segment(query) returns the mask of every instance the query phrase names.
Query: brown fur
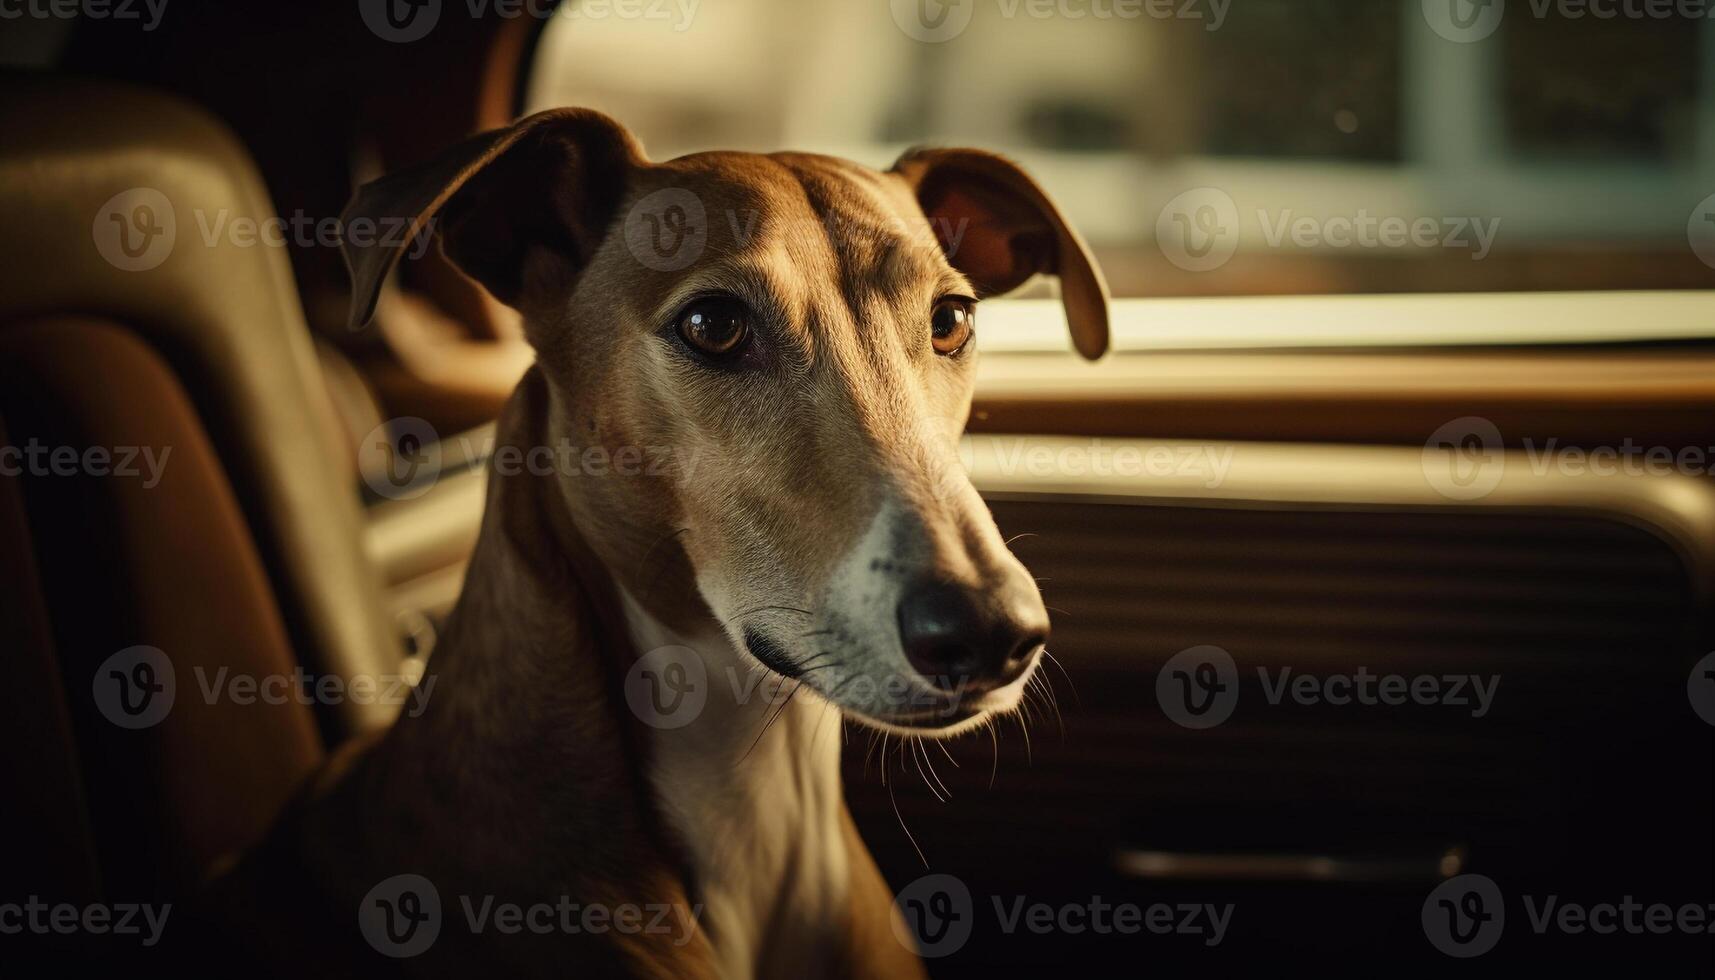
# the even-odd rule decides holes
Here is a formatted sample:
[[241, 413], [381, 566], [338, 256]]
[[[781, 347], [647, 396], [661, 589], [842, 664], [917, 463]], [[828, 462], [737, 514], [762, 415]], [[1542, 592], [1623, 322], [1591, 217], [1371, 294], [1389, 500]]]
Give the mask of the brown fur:
[[[1036, 186], [1003, 159], [975, 151], [918, 151], [887, 174], [813, 154], [702, 154], [653, 165], [619, 125], [595, 113], [564, 109], [473, 140], [418, 170], [366, 187], [347, 216], [436, 220], [446, 253], [522, 314], [539, 357], [500, 420], [500, 451], [546, 446], [672, 447], [688, 465], [660, 475], [496, 474], [464, 593], [430, 664], [439, 681], [426, 711], [345, 757], [224, 889], [252, 914], [315, 902], [354, 952], [367, 957], [350, 913], [374, 882], [408, 871], [436, 882], [446, 924], [431, 951], [400, 964], [410, 973], [707, 977], [716, 969], [705, 932], [681, 946], [617, 933], [487, 940], [462, 934], [458, 894], [490, 895], [526, 904], [568, 895], [583, 903], [697, 902], [700, 883], [650, 784], [652, 733], [627, 712], [619, 682], [635, 657], [616, 598], [621, 587], [666, 627], [705, 634], [745, 609], [813, 603], [886, 495], [910, 509], [925, 561], [976, 587], [997, 588], [1022, 576], [968, 482], [949, 493], [935, 479], [969, 411], [974, 354], [940, 358], [928, 348], [925, 318], [938, 295], [1000, 292], [1038, 271], [1059, 274], [1078, 349], [1098, 356], [1107, 344], [1105, 290], [1087, 251]], [[830, 925], [825, 962], [854, 978], [922, 975], [915, 956], [892, 936], [892, 897], [846, 814], [849, 921]], [[675, 355], [658, 331], [673, 306], [704, 286], [745, 298], [767, 327], [749, 374], [704, 370]], [[700, 258], [685, 269], [658, 270], [639, 260], [624, 240], [627, 207], [666, 187], [691, 191], [707, 212], [707, 242]], [[399, 249], [349, 247], [357, 320], [368, 318]]]

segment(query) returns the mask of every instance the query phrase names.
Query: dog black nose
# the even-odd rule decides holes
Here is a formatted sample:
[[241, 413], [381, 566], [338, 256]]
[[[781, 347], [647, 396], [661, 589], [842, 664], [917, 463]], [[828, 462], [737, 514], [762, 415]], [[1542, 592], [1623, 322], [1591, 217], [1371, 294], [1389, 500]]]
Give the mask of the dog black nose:
[[1004, 686], [1024, 672], [1034, 651], [1046, 641], [1048, 630], [1046, 615], [1035, 595], [1013, 595], [1004, 589], [984, 591], [946, 581], [928, 581], [908, 590], [897, 609], [900, 637], [909, 662], [925, 678], [942, 690], [992, 689]]

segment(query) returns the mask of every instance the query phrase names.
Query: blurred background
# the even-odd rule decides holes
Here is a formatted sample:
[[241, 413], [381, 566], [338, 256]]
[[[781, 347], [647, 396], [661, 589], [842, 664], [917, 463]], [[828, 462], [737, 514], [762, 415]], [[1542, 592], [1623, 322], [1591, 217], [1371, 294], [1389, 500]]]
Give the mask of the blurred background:
[[[1032, 730], [957, 741], [934, 783], [853, 734], [845, 770], [852, 813], [894, 888], [954, 875], [980, 925], [933, 964], [937, 977], [1154, 968], [1217, 975], [1290, 964], [1332, 973], [1423, 972], [1449, 965], [1422, 915], [1430, 891], [1482, 873], [1514, 901], [1505, 940], [1481, 963], [1506, 976], [1543, 962], [1711, 973], [1707, 935], [1533, 936], [1517, 895], [1708, 904], [1715, 880], [1715, 292], [1715, 4], [1634, 0], [173, 0], [123, 16], [0, 1], [0, 443], [173, 445], [161, 493], [90, 475], [1, 482], [0, 645], [13, 657], [0, 699], [6, 739], [0, 784], [29, 807], [0, 806], [0, 894], [176, 896], [226, 851], [249, 844], [329, 750], [392, 716], [348, 704], [255, 709], [184, 698], [157, 728], [121, 731], [87, 697], [98, 664], [141, 641], [213, 670], [420, 675], [461, 586], [481, 515], [493, 420], [532, 358], [517, 318], [433, 251], [400, 266], [369, 326], [348, 327], [348, 280], [334, 240], [313, 230], [258, 244], [209, 230], [217, 218], [335, 223], [355, 188], [534, 109], [591, 105], [625, 122], [657, 160], [702, 149], [817, 150], [884, 167], [914, 143], [969, 144], [1009, 153], [1037, 178], [1093, 246], [1113, 291], [1114, 354], [1091, 366], [1069, 351], [1052, 280], [982, 304], [971, 474], [1053, 609], [1056, 705], [1035, 703]], [[1256, 670], [1500, 679], [1493, 711], [1271, 702]], [[1228, 937], [1009, 932], [988, 911], [990, 898], [1072, 907], [1092, 900], [1237, 907]], [[1182, 723], [1160, 680], [1184, 656], [1216, 648], [1237, 666], [1231, 720], [1204, 729]], [[1083, 459], [1118, 448], [1221, 463], [1222, 471], [1113, 473], [1001, 466], [1034, 447]], [[103, 228], [136, 220], [139, 187], [178, 236], [143, 265], [104, 250]], [[1663, 467], [1591, 467], [1651, 454]]]
[[[1243, 0], [1152, 5], [915, 0], [893, 4], [811, 0], [708, 0], [695, 12], [641, 21], [564, 9], [545, 31], [529, 86], [529, 106], [591, 104], [625, 120], [659, 156], [717, 147], [814, 149], [885, 167], [903, 147], [918, 143], [985, 145], [1013, 155], [1038, 176], [1100, 253], [1114, 291], [1122, 296], [1642, 288], [1708, 285], [1710, 269], [1686, 249], [1688, 218], [1715, 169], [1715, 20], [1534, 17], [1528, 3], [1514, 2], [1493, 37], [1461, 42], [1437, 33], [1420, 0]], [[1469, 248], [1272, 243], [1264, 228], [1286, 214], [1320, 220], [1361, 211], [1380, 218], [1461, 218], [1499, 224], [1492, 253], [1475, 262]], [[1190, 272], [1165, 259], [1156, 241], [1157, 216], [1181, 192], [1212, 185], [1228, 194], [1239, 210], [1237, 254], [1219, 270]], [[907, 31], [945, 8], [944, 41], [924, 44]]]
[[[1708, 285], [1712, 268], [1686, 247], [1715, 157], [1715, 18], [1601, 16], [1582, 7], [1480, 6], [1460, 0], [1195, 0], [1173, 4], [1095, 0], [876, 0], [720, 0], [535, 2], [512, 17], [455, 4], [422, 44], [392, 45], [353, 32], [347, 4], [211, 4], [173, 0], [170, 16], [146, 34], [121, 21], [11, 20], [0, 43], [0, 63], [142, 77], [205, 97], [243, 132], [267, 122], [271, 142], [356, 138], [390, 161], [444, 135], [553, 105], [593, 105], [625, 121], [658, 159], [707, 148], [817, 150], [883, 166], [913, 143], [984, 145], [1015, 156], [1040, 178], [1099, 252], [1118, 296], [1671, 288]], [[1164, 210], [1184, 192], [1214, 187], [1231, 202], [1231, 261], [1191, 270], [1163, 255], [1156, 231]], [[1373, 247], [1324, 231], [1308, 238], [1280, 232], [1283, 222], [1361, 217], [1441, 223], [1436, 243]], [[1461, 9], [1505, 12], [1461, 39], [1450, 17]], [[303, 203], [303, 173], [270, 184], [286, 206]], [[410, 71], [398, 104], [373, 79]], [[262, 93], [276, 93], [282, 113], [254, 112]], [[274, 49], [292, 52], [284, 62], [256, 58]]]

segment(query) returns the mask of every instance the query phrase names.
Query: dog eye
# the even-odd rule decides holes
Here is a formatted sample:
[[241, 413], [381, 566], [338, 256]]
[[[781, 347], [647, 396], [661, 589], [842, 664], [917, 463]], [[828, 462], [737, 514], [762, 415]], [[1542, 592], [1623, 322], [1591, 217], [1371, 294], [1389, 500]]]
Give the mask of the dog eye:
[[932, 313], [932, 344], [937, 354], [950, 355], [959, 352], [971, 337], [974, 325], [974, 301], [961, 297], [946, 297], [937, 302]]
[[735, 353], [745, 344], [750, 334], [749, 312], [741, 301], [728, 297], [712, 297], [693, 302], [682, 311], [676, 323], [676, 329], [680, 337], [696, 351], [712, 357], [723, 357]]

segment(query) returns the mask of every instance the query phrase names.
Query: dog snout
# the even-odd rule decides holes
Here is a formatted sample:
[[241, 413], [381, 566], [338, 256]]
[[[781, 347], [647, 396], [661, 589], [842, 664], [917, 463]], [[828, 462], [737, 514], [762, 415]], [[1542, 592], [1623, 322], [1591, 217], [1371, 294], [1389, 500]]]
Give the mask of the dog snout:
[[933, 685], [941, 690], [988, 690], [1006, 686], [1027, 670], [1034, 652], [1047, 641], [1048, 617], [1033, 589], [981, 589], [945, 580], [927, 580], [907, 589], [897, 608], [898, 626], [903, 649], [913, 668]]

